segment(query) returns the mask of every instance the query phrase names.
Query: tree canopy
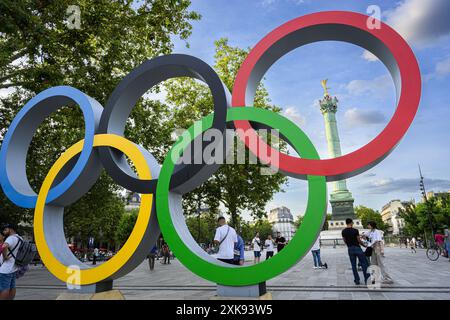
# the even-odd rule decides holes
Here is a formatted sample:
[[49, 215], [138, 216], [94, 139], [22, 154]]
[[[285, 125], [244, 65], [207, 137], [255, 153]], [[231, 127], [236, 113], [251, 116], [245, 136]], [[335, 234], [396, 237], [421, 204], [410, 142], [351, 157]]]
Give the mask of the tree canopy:
[[358, 219], [360, 219], [362, 224], [364, 228], [367, 226], [368, 222], [372, 221], [376, 222], [377, 226], [378, 229], [383, 231], [386, 232], [388, 227], [383, 221], [381, 216], [379, 212], [373, 209], [361, 205], [355, 207], [355, 213]]
[[425, 235], [430, 238], [432, 229], [434, 233], [443, 232], [444, 227], [450, 225], [450, 195], [446, 196], [440, 197], [430, 197], [427, 202], [421, 202], [416, 204], [411, 203], [403, 209], [399, 208], [399, 216], [404, 219], [405, 226], [403, 232], [405, 236], [415, 237]]
[[[171, 53], [173, 48], [172, 37], [177, 36], [186, 41], [192, 30], [191, 22], [201, 18], [198, 13], [189, 10], [190, 0], [147, 0], [143, 1], [69, 0], [54, 1], [5, 0], [0, 2], [0, 89], [3, 89], [0, 96], [0, 136], [1, 140], [15, 115], [31, 97], [52, 86], [66, 85], [75, 87], [104, 104], [118, 82], [135, 67], [146, 60], [159, 55]], [[42, 123], [33, 138], [27, 157], [27, 174], [33, 189], [37, 192], [50, 167], [62, 152], [82, 138], [84, 125], [81, 111], [68, 104], [62, 107]], [[67, 236], [86, 237], [88, 233], [109, 242], [114, 238], [112, 229], [118, 222], [123, 211], [123, 202], [119, 193], [121, 188], [114, 184], [111, 178], [103, 174], [91, 191], [76, 203], [66, 209], [65, 226]], [[133, 140], [138, 143], [147, 142], [146, 146], [158, 157], [170, 141], [170, 133], [165, 130], [160, 120], [169, 112], [167, 106], [144, 98], [135, 106], [126, 129], [126, 134], [134, 137], [148, 137]], [[0, 191], [0, 222], [31, 222], [33, 211], [16, 207]], [[70, 4], [80, 8], [80, 28], [68, 28], [67, 23], [67, 10]]]
[[[245, 164], [222, 165], [220, 169], [205, 183], [199, 188], [184, 196], [184, 208], [187, 213], [195, 212], [199, 202], [213, 209], [223, 206], [231, 217], [230, 225], [238, 227], [239, 217], [243, 210], [247, 210], [254, 218], [259, 219], [265, 216], [265, 207], [276, 192], [283, 191], [282, 186], [287, 183], [287, 178], [279, 173], [268, 175], [261, 174], [262, 164], [251, 164], [247, 160]], [[166, 85], [167, 95], [166, 101], [174, 108], [174, 122], [181, 128], [186, 128], [201, 117], [206, 115], [213, 111], [212, 97], [208, 87], [193, 80], [180, 78], [169, 81]], [[231, 91], [237, 71], [247, 54], [246, 50], [230, 46], [227, 39], [221, 39], [215, 42], [216, 50], [214, 68], [226, 86]], [[281, 109], [272, 105], [267, 90], [261, 84], [255, 94], [255, 107], [269, 109], [278, 113]], [[248, 150], [246, 150], [246, 159], [248, 159]]]

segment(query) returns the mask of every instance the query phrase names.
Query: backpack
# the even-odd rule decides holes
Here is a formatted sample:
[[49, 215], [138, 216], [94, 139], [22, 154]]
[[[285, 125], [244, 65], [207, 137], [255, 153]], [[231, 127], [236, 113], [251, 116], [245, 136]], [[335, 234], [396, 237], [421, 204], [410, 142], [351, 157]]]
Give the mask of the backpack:
[[[37, 249], [35, 244], [28, 241], [24, 240], [20, 237], [16, 235], [13, 235], [18, 238], [18, 242], [14, 248], [10, 250], [9, 254], [15, 259], [15, 263], [19, 268], [20, 269], [24, 269], [24, 267], [26, 267], [32, 262], [35, 257], [37, 253]], [[19, 248], [15, 256], [13, 252], [17, 249], [15, 248]]]

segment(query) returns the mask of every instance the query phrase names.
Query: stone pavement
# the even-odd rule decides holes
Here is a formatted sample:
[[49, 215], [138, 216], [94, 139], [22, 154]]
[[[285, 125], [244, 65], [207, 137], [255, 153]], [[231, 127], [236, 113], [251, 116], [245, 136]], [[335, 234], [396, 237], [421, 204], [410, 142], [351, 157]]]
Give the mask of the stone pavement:
[[[322, 261], [328, 263], [328, 270], [313, 270], [312, 265], [312, 258], [310, 253], [299, 263], [283, 274], [267, 282], [268, 289], [272, 294], [274, 299], [291, 299], [378, 300], [395, 299], [408, 300], [412, 299], [421, 300], [425, 299], [450, 300], [450, 263], [447, 259], [442, 257], [436, 262], [428, 260], [425, 254], [425, 250], [418, 249], [416, 254], [412, 254], [409, 249], [391, 248], [386, 248], [385, 253], [388, 270], [395, 283], [375, 290], [362, 286], [353, 286], [353, 277], [348, 257], [345, 248], [321, 248]], [[156, 261], [154, 271], [149, 272], [147, 260], [132, 272], [114, 282], [114, 289], [120, 289], [127, 299], [209, 299], [215, 295], [215, 284], [204, 280], [193, 274], [183, 266], [175, 259], [171, 265], [163, 265]], [[17, 280], [17, 294], [16, 299], [54, 299], [61, 293], [65, 291], [64, 285], [47, 271], [45, 267], [38, 266], [32, 268], [22, 279]], [[251, 252], [247, 252], [247, 263], [251, 263]]]

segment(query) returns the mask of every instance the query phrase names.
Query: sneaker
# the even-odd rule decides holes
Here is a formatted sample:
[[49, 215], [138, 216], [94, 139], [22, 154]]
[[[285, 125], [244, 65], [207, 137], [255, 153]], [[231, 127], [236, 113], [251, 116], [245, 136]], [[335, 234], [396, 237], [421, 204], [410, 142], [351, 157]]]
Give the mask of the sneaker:
[[319, 267], [314, 266], [313, 269], [318, 269]]
[[360, 282], [358, 281], [354, 281], [355, 285], [360, 285]]

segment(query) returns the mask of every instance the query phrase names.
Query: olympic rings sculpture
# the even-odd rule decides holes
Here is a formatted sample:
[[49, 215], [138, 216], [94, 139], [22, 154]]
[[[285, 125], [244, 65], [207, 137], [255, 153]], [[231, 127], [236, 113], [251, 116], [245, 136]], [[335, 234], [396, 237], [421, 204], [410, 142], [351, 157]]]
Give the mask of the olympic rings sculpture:
[[[199, 276], [222, 285], [241, 286], [261, 283], [284, 272], [300, 260], [309, 250], [319, 233], [325, 217], [327, 206], [326, 182], [347, 178], [364, 172], [384, 159], [399, 142], [410, 126], [418, 109], [421, 92], [421, 80], [419, 67], [412, 51], [404, 39], [385, 23], [378, 29], [368, 29], [367, 16], [353, 12], [331, 11], [311, 14], [294, 19], [273, 30], [252, 49], [239, 70], [231, 95], [214, 70], [201, 60], [191, 56], [179, 54], [166, 55], [146, 61], [125, 77], [113, 92], [104, 109], [98, 102], [75, 88], [61, 86], [48, 89], [35, 96], [21, 109], [12, 122], [4, 138], [0, 153], [0, 182], [5, 195], [18, 206], [35, 209], [34, 224], [35, 239], [41, 258], [51, 273], [64, 282], [69, 278], [68, 268], [75, 265], [81, 269], [80, 285], [88, 285], [116, 279], [131, 271], [143, 261], [161, 232], [181, 263]], [[201, 135], [195, 136], [194, 126], [200, 125], [203, 133], [213, 128], [223, 133], [229, 123], [237, 129], [250, 130], [260, 144], [266, 145], [253, 130], [260, 126], [279, 129], [283, 138], [297, 151], [301, 158], [288, 155], [266, 146], [279, 156], [278, 170], [289, 176], [307, 180], [309, 188], [307, 207], [302, 225], [287, 247], [271, 259], [256, 265], [239, 267], [226, 264], [211, 257], [200, 248], [189, 232], [184, 219], [181, 203], [182, 195], [192, 190], [207, 180], [218, 168], [219, 164], [209, 164], [206, 158], [202, 164], [175, 164], [183, 151]], [[385, 129], [368, 144], [351, 153], [334, 159], [320, 160], [318, 154], [310, 140], [300, 128], [279, 114], [251, 107], [258, 83], [271, 65], [288, 52], [303, 45], [324, 40], [344, 41], [360, 46], [376, 55], [387, 67], [393, 79], [397, 92], [397, 109]], [[137, 221], [129, 238], [119, 252], [107, 262], [91, 269], [76, 259], [68, 248], [63, 229], [64, 207], [76, 201], [93, 186], [103, 168], [120, 186], [143, 194]], [[123, 137], [126, 120], [137, 101], [148, 89], [167, 79], [180, 76], [196, 78], [208, 84], [213, 97], [214, 112], [200, 120], [186, 131], [170, 150], [161, 167], [148, 151]], [[26, 175], [26, 156], [34, 133], [42, 121], [55, 110], [70, 102], [77, 104], [82, 110], [85, 123], [85, 138], [71, 147], [53, 164], [37, 195], [31, 188]], [[274, 166], [270, 158], [260, 154], [241, 136], [247, 146], [264, 163]], [[124, 155], [129, 157], [136, 169], [137, 175], [132, 171]], [[208, 145], [201, 141], [203, 149]]]

